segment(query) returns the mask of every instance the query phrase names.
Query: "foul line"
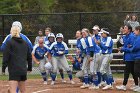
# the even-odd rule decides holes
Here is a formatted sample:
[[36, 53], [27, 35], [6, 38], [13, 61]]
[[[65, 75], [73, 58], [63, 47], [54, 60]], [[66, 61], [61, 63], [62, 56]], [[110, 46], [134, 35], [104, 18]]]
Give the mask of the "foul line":
[[51, 89], [47, 89], [43, 90], [34, 92], [31, 93], [40, 93], [46, 91], [53, 90]]

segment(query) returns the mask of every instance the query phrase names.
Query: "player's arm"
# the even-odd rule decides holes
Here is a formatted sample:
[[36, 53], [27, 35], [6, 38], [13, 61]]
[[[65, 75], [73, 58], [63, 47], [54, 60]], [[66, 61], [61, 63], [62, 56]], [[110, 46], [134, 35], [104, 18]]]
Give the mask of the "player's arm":
[[37, 64], [41, 64], [40, 63], [36, 58], [35, 55], [35, 51], [38, 45], [35, 45], [33, 49], [32, 54], [31, 53], [33, 61]]
[[107, 40], [106, 44], [104, 44], [101, 42], [100, 41], [100, 46], [104, 49], [109, 49], [107, 48], [111, 47], [111, 41], [112, 41], [111, 37], [108, 37]]
[[28, 71], [32, 71], [32, 58], [29, 46], [28, 48], [27, 58], [28, 66]]
[[63, 42], [64, 48], [65, 46], [64, 54], [68, 54], [68, 48], [67, 44]]
[[6, 42], [11, 39], [11, 35], [9, 33], [9, 36], [8, 34], [2, 43], [1, 48], [0, 50], [3, 51], [4, 51], [4, 50], [6, 47]]
[[10, 49], [10, 42], [6, 42], [5, 44], [5, 48], [7, 49], [4, 49], [3, 54], [2, 69], [2, 73], [5, 73], [5, 70], [8, 64], [10, 57], [11, 52]]

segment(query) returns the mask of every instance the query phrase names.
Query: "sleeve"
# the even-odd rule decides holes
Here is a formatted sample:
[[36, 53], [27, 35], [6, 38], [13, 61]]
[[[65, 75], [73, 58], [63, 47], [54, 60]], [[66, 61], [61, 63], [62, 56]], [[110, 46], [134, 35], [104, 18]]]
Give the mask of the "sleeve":
[[1, 48], [0, 50], [3, 51], [4, 51], [4, 50], [6, 46], [6, 42], [11, 39], [11, 35], [9, 33], [9, 36], [8, 34], [2, 43]]
[[32, 51], [33, 47], [32, 43], [31, 42], [26, 35], [21, 34], [21, 38], [26, 42], [27, 42], [28, 45], [30, 49], [30, 53]]
[[101, 42], [100, 45], [103, 49], [109, 49], [107, 48], [111, 47], [111, 40], [112, 40], [110, 36], [109, 38], [108, 36], [107, 41], [105, 45]]
[[80, 41], [81, 43], [81, 47], [84, 49], [86, 49], [87, 46], [85, 41], [83, 37]]
[[56, 42], [52, 43], [50, 47], [49, 46], [48, 51], [51, 55], [51, 52], [55, 44], [55, 43]]
[[88, 40], [87, 42], [89, 43], [89, 47], [93, 47], [94, 45], [93, 44], [92, 37], [88, 37], [87, 41]]
[[11, 47], [10, 42], [6, 42], [5, 44], [5, 48], [7, 49], [4, 49], [3, 54], [2, 69], [2, 72], [5, 72], [5, 70], [8, 64], [10, 57], [10, 52], [11, 48], [10, 45]]
[[37, 44], [33, 47], [32, 54], [36, 54], [35, 53], [36, 48], [40, 45]]
[[67, 44], [63, 42], [63, 44], [65, 48], [64, 54], [68, 54], [68, 48]]
[[134, 36], [131, 36], [129, 40], [128, 39], [129, 43], [127, 44], [132, 46], [128, 48], [127, 46], [123, 46], [121, 50], [121, 51], [125, 52], [129, 52], [128, 53], [133, 51], [135, 44], [134, 42], [135, 38]]
[[28, 48], [27, 57], [28, 67], [28, 71], [32, 71], [32, 58], [29, 46]]

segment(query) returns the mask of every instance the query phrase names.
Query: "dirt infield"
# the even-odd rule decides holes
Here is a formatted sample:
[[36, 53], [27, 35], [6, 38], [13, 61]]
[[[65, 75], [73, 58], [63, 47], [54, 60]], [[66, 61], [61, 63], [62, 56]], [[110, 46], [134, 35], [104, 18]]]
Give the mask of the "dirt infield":
[[[48, 85], [44, 85], [41, 79], [33, 79], [35, 80], [29, 79], [31, 80], [28, 80], [26, 84], [26, 88], [27, 92], [25, 93], [112, 93], [110, 92], [115, 93], [133, 93], [129, 88], [131, 87], [129, 86], [133, 84], [133, 81], [131, 80], [129, 80], [128, 84], [127, 91], [119, 91], [115, 89], [115, 86], [121, 84], [122, 80], [118, 79], [116, 80], [116, 84], [114, 85], [114, 89], [110, 90], [101, 90], [103, 89], [96, 90], [82, 89], [78, 88], [83, 84], [77, 79], [75, 79], [73, 80], [77, 83], [75, 85], [71, 85], [69, 82], [69, 80], [67, 80], [67, 83], [61, 83], [61, 80], [59, 79], [57, 80], [55, 85], [52, 86], [50, 85], [51, 81], [48, 82]], [[9, 87], [8, 82], [9, 81], [0, 81], [0, 93], [7, 93], [8, 87]]]

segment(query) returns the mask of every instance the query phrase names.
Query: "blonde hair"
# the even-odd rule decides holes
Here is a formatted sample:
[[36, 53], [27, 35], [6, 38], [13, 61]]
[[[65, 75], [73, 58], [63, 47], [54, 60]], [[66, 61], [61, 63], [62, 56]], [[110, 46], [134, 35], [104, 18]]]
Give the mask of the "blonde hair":
[[20, 28], [17, 26], [13, 26], [12, 25], [11, 30], [10, 32], [12, 37], [20, 37]]
[[82, 32], [86, 32], [89, 36], [92, 36], [89, 30], [90, 29], [84, 28], [83, 27]]

